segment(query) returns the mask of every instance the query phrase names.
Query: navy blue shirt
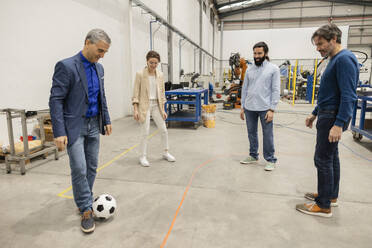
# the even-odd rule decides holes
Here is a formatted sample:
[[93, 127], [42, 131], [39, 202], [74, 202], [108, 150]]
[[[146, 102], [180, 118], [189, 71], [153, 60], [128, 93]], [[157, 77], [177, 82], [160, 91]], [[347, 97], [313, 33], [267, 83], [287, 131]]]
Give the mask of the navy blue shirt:
[[316, 116], [319, 110], [338, 110], [338, 111], [334, 125], [341, 127], [350, 120], [355, 102], [357, 98], [356, 90], [359, 79], [359, 67], [358, 62], [354, 54], [348, 50], [344, 49], [331, 58], [322, 76], [319, 89], [317, 105], [312, 114]]
[[92, 117], [97, 116], [99, 112], [99, 108], [98, 97], [100, 89], [99, 78], [98, 78], [95, 64], [90, 62], [83, 56], [82, 52], [80, 52], [80, 54], [84, 67], [86, 75], [88, 85], [88, 97], [89, 101], [88, 108], [86, 113], [86, 117]]

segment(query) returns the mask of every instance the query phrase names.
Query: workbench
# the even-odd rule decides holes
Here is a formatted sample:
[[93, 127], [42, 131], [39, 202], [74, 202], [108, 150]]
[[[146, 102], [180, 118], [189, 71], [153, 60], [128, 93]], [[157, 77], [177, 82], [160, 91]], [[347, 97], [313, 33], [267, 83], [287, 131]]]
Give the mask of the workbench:
[[[353, 135], [354, 140], [359, 141], [364, 137], [362, 136], [368, 137], [366, 138], [372, 139], [372, 129], [366, 129], [365, 126], [366, 121], [365, 116], [367, 112], [372, 112], [372, 96], [358, 96], [358, 99], [355, 104], [354, 107], [353, 115], [351, 124], [351, 128]], [[358, 109], [360, 109], [359, 124], [360, 125], [356, 126], [356, 122]], [[366, 120], [370, 121], [369, 119]]]
[[[10, 154], [5, 155], [6, 169], [7, 173], [11, 173], [11, 163], [19, 164], [21, 173], [23, 175], [25, 175], [26, 171], [25, 165], [27, 161], [38, 156], [43, 156], [44, 159], [50, 154], [54, 153], [55, 160], [59, 160], [58, 148], [53, 144], [48, 144], [45, 142], [44, 121], [45, 117], [49, 114], [43, 113], [38, 113], [30, 117], [26, 117], [26, 111], [23, 109], [12, 109], [9, 108], [5, 109], [0, 109], [0, 112], [5, 113], [7, 117], [7, 123], [9, 140]], [[31, 149], [29, 148], [28, 135], [26, 120], [31, 118], [35, 118], [38, 120], [40, 129], [40, 146], [34, 147]], [[13, 128], [13, 119], [20, 118], [22, 127], [23, 146], [24, 148], [22, 152], [16, 153], [14, 137]]]
[[[201, 114], [202, 98], [204, 104], [208, 105], [208, 89], [176, 89], [174, 90], [166, 91], [165, 94], [167, 101], [165, 104], [165, 110], [168, 116], [166, 120], [167, 126], [169, 126], [171, 122], [193, 122], [196, 130], [201, 124]], [[185, 105], [189, 105], [186, 110]]]

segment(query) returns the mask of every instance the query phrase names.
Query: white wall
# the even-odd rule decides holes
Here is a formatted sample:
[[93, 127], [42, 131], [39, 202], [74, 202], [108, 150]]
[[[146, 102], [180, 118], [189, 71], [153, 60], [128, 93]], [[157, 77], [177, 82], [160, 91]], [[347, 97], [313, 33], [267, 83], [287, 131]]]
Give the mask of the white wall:
[[[112, 120], [131, 114], [132, 110], [131, 101], [135, 71], [141, 70], [146, 64], [145, 55], [150, 49], [150, 40], [149, 21], [153, 18], [138, 7], [132, 7], [128, 0], [1, 0], [0, 13], [0, 45], [3, 49], [0, 55], [0, 67], [2, 77], [0, 81], [0, 108], [19, 108], [29, 110], [47, 109], [54, 68], [57, 61], [74, 55], [82, 49], [86, 33], [93, 28], [102, 28], [108, 33], [112, 40], [112, 44], [104, 59], [100, 61], [105, 66], [105, 89]], [[183, 32], [196, 43], [199, 44], [199, 4], [197, 0], [173, 0], [173, 25]], [[159, 52], [163, 63], [168, 63], [167, 52], [167, 29], [162, 25], [154, 36], [153, 49]], [[182, 68], [187, 72], [194, 72], [194, 47], [187, 42], [182, 47]], [[212, 26], [209, 20], [209, 13], [203, 14], [204, 28], [203, 47], [211, 53]], [[148, 6], [167, 20], [167, 0], [141, 0]], [[173, 34], [173, 82], [178, 82], [179, 68], [179, 62], [178, 35]], [[6, 123], [4, 116], [0, 115], [0, 142], [8, 143]], [[15, 132], [16, 139], [21, 135], [19, 124], [16, 123]], [[196, 70], [199, 66], [198, 53], [196, 53]], [[159, 24], [153, 23], [153, 33], [157, 28]], [[220, 36], [216, 34], [216, 42]]]
[[[182, 0], [173, 0], [173, 25], [178, 29], [182, 31], [183, 33], [197, 44], [199, 44], [199, 16], [200, 6], [197, 0], [186, 1]], [[185, 73], [194, 72], [194, 48], [191, 44], [186, 41], [183, 41], [181, 51], [181, 60], [182, 58], [181, 66]], [[173, 77], [174, 75], [173, 82], [175, 83], [179, 83], [179, 41], [180, 37], [178, 35], [174, 35], [173, 52]], [[199, 65], [199, 61], [197, 58], [196, 63], [196, 71], [198, 71]]]
[[[166, 20], [167, 18], [167, 4], [168, 0], [141, 0], [141, 2], [161, 16], [163, 18]], [[175, 0], [173, 0], [174, 3]], [[172, 4], [175, 5], [175, 3]], [[138, 6], [137, 8], [139, 9]], [[143, 10], [142, 12], [144, 12]]]
[[[125, 0], [63, 0], [2, 0], [0, 11], [0, 32], [2, 36], [0, 40], [0, 47], [4, 48], [0, 55], [1, 80], [0, 103], [0, 108], [20, 108], [28, 110], [47, 109], [54, 67], [57, 61], [74, 55], [82, 49], [86, 33], [93, 28], [102, 28], [108, 33], [112, 40], [112, 44], [109, 51], [101, 62], [105, 68], [105, 85], [108, 104], [112, 120], [129, 113], [129, 102], [131, 94], [127, 89], [131, 78], [131, 60], [129, 32], [129, 2]], [[0, 141], [7, 143], [7, 131], [4, 119], [0, 119]], [[14, 136], [19, 137], [18, 127]]]
[[[134, 80], [135, 72], [143, 69], [146, 65], [146, 55], [150, 49], [150, 21], [155, 19], [151, 15], [147, 14], [140, 8], [137, 7], [132, 9], [132, 48], [133, 58], [132, 62], [133, 64], [132, 83]], [[152, 23], [153, 37], [153, 50], [157, 51], [160, 55], [161, 59], [161, 63], [167, 63], [168, 58], [167, 51], [167, 30], [165, 26], [162, 26], [158, 23]], [[164, 4], [160, 6], [166, 10], [167, 6], [167, 1], [163, 0]], [[166, 18], [166, 16], [162, 18]]]
[[[269, 57], [272, 59], [302, 59], [319, 58], [320, 54], [316, 50], [314, 46], [311, 42], [311, 37], [313, 33], [318, 27], [313, 27], [311, 28], [299, 28], [277, 29], [253, 30], [224, 31], [223, 36], [223, 59], [225, 60], [229, 58], [232, 52], [239, 52], [244, 57], [251, 61], [253, 57], [253, 53], [252, 49], [255, 43], [262, 41], [266, 42], [269, 47]], [[348, 35], [348, 26], [339, 26], [339, 27], [343, 33], [342, 38], [342, 45], [346, 47]]]
[[[187, 1], [181, 0], [173, 0], [172, 5], [172, 25], [178, 29], [197, 44], [199, 44], [199, 16], [200, 6], [197, 0], [191, 0]], [[135, 51], [133, 55], [133, 67], [134, 71], [140, 70], [146, 65], [145, 56], [150, 48], [150, 31], [149, 24], [152, 17], [139, 8], [133, 8], [132, 12], [133, 20], [133, 51]], [[199, 51], [194, 52], [194, 47], [188, 41], [183, 41], [181, 50], [182, 68], [186, 73], [197, 71], [199, 71]], [[160, 53], [162, 63], [168, 63], [167, 44], [167, 29], [162, 25], [159, 30], [153, 35], [154, 43], [153, 49]], [[205, 14], [203, 11], [203, 38], [202, 47], [212, 54], [213, 42], [213, 27], [209, 19], [209, 8]], [[173, 79], [168, 79], [174, 83], [179, 83], [179, 42], [180, 36], [174, 33], [173, 36]], [[143, 1], [147, 6], [155, 11], [165, 19], [167, 19], [167, 0], [162, 0], [158, 2], [147, 0], [149, 1]], [[203, 67], [203, 73], [207, 73], [212, 72], [211, 59], [204, 59], [205, 63]], [[160, 26], [156, 23], [152, 23], [152, 29], [153, 33]], [[216, 30], [215, 43], [215, 47], [217, 47], [217, 40], [219, 37]], [[194, 65], [196, 61], [196, 66]]]

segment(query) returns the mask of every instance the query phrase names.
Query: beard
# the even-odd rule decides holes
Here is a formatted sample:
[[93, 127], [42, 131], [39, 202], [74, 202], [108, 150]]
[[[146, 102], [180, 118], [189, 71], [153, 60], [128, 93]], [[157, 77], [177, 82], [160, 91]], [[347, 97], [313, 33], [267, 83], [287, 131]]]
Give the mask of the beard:
[[323, 58], [327, 58], [330, 54], [332, 51], [333, 49], [334, 51], [334, 45], [333, 47], [330, 43], [328, 46], [323, 49], [319, 51], [321, 55]]
[[255, 57], [254, 61], [256, 66], [261, 66], [265, 59], [265, 56], [261, 58], [257, 58], [257, 60]]
[[323, 50], [321, 51], [320, 52], [320, 53], [323, 58], [327, 58], [328, 57], [330, 52], [328, 51]]

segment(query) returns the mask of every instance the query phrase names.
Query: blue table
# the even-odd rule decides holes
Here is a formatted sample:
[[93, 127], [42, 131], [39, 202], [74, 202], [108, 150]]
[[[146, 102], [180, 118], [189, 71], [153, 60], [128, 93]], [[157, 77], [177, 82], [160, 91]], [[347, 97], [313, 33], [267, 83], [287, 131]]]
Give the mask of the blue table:
[[[204, 100], [204, 104], [208, 105], [208, 89], [188, 89], [190, 90], [182, 89], [178, 89], [174, 90], [166, 91], [165, 94], [167, 101], [165, 104], [165, 110], [168, 114], [168, 118], [166, 120], [168, 126], [170, 121], [187, 122], [193, 122], [196, 129], [201, 123], [201, 113], [202, 99]], [[183, 108], [183, 105], [194, 105], [195, 109], [190, 110], [190, 109], [187, 110]], [[171, 107], [176, 104], [176, 109]]]
[[[365, 114], [368, 112], [372, 112], [372, 97], [370, 96], [358, 96], [358, 101], [355, 103], [354, 108], [351, 126], [351, 129], [353, 133], [353, 136], [354, 140], [360, 141], [362, 138], [364, 136], [370, 139], [372, 139], [372, 130], [367, 130], [364, 128], [365, 124]], [[360, 113], [359, 126], [356, 126], [356, 122], [357, 112], [358, 109], [360, 109]]]

